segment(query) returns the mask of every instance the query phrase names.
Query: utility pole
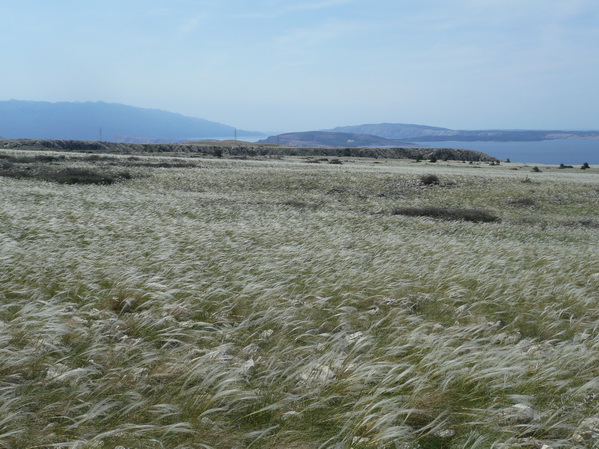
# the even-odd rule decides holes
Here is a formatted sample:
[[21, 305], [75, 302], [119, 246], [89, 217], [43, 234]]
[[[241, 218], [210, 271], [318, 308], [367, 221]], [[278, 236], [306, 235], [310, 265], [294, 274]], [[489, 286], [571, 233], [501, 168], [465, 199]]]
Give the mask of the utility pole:
[[99, 141], [100, 141], [104, 140], [102, 138], [102, 129], [100, 126], [99, 131]]
[[234, 140], [237, 141], [237, 130], [238, 129], [234, 128]]

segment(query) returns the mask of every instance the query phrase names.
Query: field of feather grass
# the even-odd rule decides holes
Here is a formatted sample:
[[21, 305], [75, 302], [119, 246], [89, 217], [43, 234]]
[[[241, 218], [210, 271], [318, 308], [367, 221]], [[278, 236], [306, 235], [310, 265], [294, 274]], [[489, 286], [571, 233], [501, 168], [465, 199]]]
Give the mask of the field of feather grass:
[[[54, 158], [5, 151], [5, 169], [36, 174], [72, 169], [111, 174], [128, 173], [109, 184], [63, 183], [33, 176], [0, 176], [0, 448], [236, 448], [305, 449], [328, 448], [585, 448], [599, 443], [599, 171], [542, 167], [539, 173], [526, 166], [343, 159], [340, 163], [289, 158], [275, 160], [188, 159], [64, 154]], [[401, 215], [401, 208], [444, 209], [442, 216]], [[463, 211], [479, 211], [498, 218], [490, 221], [460, 220]]]

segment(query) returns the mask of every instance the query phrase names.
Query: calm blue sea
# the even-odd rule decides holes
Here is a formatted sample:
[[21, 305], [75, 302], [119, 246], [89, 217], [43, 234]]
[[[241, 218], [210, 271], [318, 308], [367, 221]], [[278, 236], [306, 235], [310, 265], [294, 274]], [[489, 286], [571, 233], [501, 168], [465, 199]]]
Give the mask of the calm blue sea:
[[511, 162], [519, 162], [532, 163], [577, 165], [586, 162], [599, 165], [599, 140], [545, 140], [547, 141], [523, 142], [470, 142], [454, 141], [432, 142], [418, 142], [419, 144], [434, 147], [469, 149], [480, 151], [495, 157], [500, 160], [505, 160], [509, 158]]

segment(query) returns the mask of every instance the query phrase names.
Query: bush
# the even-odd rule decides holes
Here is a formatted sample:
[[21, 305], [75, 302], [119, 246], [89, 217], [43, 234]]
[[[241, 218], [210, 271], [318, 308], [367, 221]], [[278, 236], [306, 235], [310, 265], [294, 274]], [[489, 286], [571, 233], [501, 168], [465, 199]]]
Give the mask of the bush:
[[582, 166], [581, 165], [581, 169], [588, 169], [590, 168], [590, 164], [589, 166], [588, 162], [584, 162]]
[[456, 209], [436, 207], [420, 207], [418, 208], [396, 208], [391, 211], [391, 215], [417, 216], [422, 217], [428, 217], [436, 219], [461, 221], [480, 222], [493, 222], [500, 221], [500, 218], [488, 212], [477, 209]]
[[427, 175], [422, 175], [420, 178], [420, 183], [424, 185], [437, 185], [441, 184], [439, 179], [436, 175], [432, 174], [425, 174]]
[[432, 156], [429, 158], [429, 162], [434, 163], [436, 163], [438, 159], [436, 158], [438, 157]]

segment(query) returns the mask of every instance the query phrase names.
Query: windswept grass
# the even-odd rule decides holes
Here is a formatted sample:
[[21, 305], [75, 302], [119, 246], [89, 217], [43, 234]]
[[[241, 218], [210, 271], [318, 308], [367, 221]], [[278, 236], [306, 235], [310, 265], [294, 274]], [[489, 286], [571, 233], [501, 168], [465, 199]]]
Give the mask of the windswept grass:
[[[119, 170], [115, 164], [134, 162], [131, 181], [106, 185], [64, 184], [0, 177], [0, 448], [273, 448], [292, 449], [341, 448], [490, 448], [593, 447], [593, 424], [599, 416], [599, 301], [598, 227], [582, 224], [599, 222], [598, 174], [596, 169], [567, 171], [543, 167], [531, 183], [519, 183], [530, 171], [470, 164], [344, 160], [342, 165], [306, 164], [301, 160], [202, 160], [202, 167], [153, 167], [157, 159], [86, 161], [71, 153], [66, 161], [52, 161], [58, 171], [66, 168]], [[413, 207], [487, 211], [502, 221], [429, 220], [378, 212]], [[425, 174], [435, 174], [444, 182], [431, 188], [419, 181]], [[534, 207], [513, 207], [520, 198], [534, 198]]]

